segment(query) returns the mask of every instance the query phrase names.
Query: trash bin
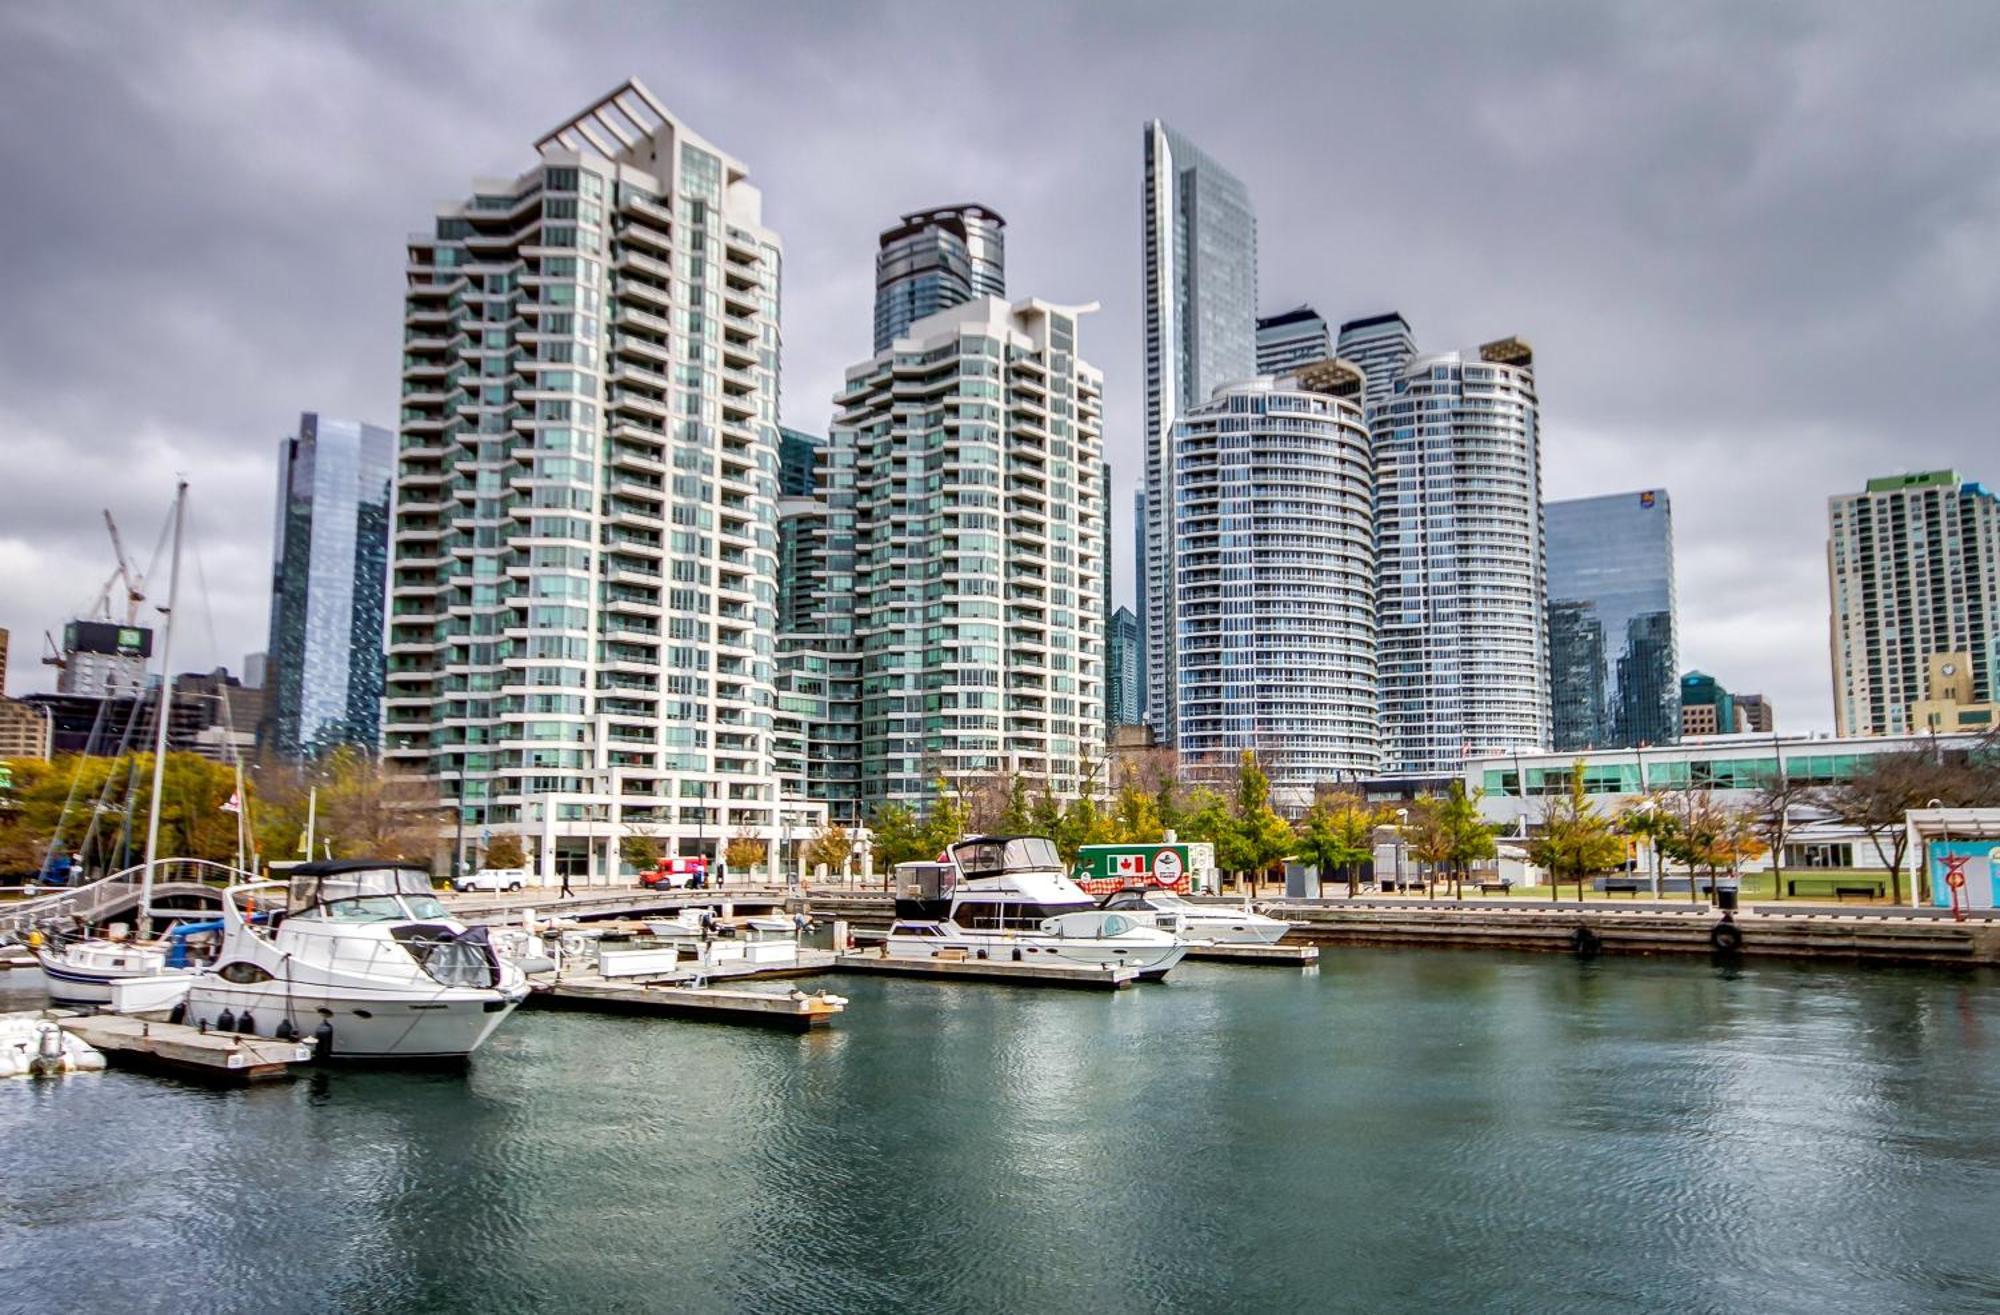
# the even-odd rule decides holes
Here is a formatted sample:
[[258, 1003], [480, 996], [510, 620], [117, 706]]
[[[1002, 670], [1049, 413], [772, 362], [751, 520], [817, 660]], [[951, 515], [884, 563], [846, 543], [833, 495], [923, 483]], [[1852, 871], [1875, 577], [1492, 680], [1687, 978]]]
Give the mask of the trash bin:
[[1717, 908], [1724, 911], [1732, 911], [1738, 909], [1738, 899], [1739, 891], [1737, 885], [1724, 885], [1718, 884], [1715, 893]]

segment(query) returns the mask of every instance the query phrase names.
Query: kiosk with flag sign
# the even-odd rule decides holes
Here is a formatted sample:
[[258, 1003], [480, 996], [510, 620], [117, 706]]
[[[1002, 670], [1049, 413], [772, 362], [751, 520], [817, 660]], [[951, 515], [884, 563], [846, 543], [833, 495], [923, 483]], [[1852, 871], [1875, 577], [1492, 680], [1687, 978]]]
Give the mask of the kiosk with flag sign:
[[1086, 845], [1079, 849], [1074, 879], [1090, 894], [1101, 895], [1126, 887], [1148, 887], [1173, 890], [1185, 894], [1214, 890], [1216, 883], [1213, 844], [1204, 843], [1161, 842], [1147, 844]]

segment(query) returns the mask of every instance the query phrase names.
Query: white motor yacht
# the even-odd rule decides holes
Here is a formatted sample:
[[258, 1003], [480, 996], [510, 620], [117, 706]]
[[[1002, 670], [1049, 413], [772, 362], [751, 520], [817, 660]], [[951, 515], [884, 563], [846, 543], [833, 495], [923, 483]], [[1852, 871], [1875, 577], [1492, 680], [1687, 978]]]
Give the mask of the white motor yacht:
[[1166, 888], [1126, 887], [1103, 897], [1100, 908], [1125, 913], [1165, 930], [1174, 931], [1191, 941], [1224, 944], [1277, 944], [1290, 928], [1290, 923], [1255, 912], [1248, 908], [1193, 902]]
[[1067, 874], [1053, 841], [1040, 837], [980, 836], [951, 845], [936, 863], [900, 865], [895, 920], [885, 946], [890, 957], [934, 958], [947, 951], [975, 957], [1094, 965], [1117, 964], [1138, 968], [1141, 979], [1158, 980], [1180, 961], [1189, 948], [1186, 940], [1143, 919], [1102, 910]]
[[196, 978], [185, 999], [185, 1022], [214, 1030], [319, 1038], [323, 1053], [339, 1059], [391, 1060], [461, 1058], [474, 1052], [525, 997], [528, 990], [520, 967], [496, 954], [485, 927], [469, 929], [449, 915], [433, 893], [429, 872], [417, 865], [371, 860], [339, 860], [304, 864], [289, 872], [290, 883], [264, 882], [231, 887], [225, 896], [222, 946], [212, 969]]
[[167, 947], [162, 943], [92, 937], [34, 951], [46, 981], [48, 994], [56, 1004], [111, 1005], [114, 981], [160, 975], [166, 970]]

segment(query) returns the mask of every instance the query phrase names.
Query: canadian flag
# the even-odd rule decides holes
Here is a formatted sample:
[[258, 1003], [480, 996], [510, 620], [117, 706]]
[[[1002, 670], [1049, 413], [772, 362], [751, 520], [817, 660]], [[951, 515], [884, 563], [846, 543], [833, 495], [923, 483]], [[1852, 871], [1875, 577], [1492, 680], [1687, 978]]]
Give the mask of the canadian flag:
[[1142, 854], [1130, 854], [1117, 856], [1117, 872], [1121, 875], [1143, 875], [1146, 871], [1146, 857]]
[[241, 813], [241, 801], [239, 793], [233, 791], [229, 798], [221, 806], [221, 811], [232, 813]]

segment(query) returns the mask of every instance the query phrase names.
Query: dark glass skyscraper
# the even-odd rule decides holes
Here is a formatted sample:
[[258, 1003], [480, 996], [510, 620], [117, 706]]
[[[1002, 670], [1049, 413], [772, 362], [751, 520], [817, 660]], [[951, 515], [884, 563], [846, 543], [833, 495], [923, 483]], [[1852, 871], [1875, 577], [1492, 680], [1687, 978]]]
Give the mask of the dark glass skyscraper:
[[1671, 507], [1666, 490], [1643, 491], [1546, 503], [1553, 748], [1563, 750], [1671, 743], [1679, 738], [1680, 722]]
[[903, 215], [900, 224], [881, 233], [877, 258], [874, 349], [878, 354], [886, 349], [917, 320], [983, 296], [1005, 297], [1004, 218], [989, 208], [974, 203]]
[[1110, 726], [1136, 724], [1140, 722], [1139, 697], [1140, 686], [1139, 643], [1140, 629], [1137, 616], [1132, 609], [1121, 606], [1114, 611], [1108, 631], [1107, 690], [1107, 719]]
[[378, 744], [384, 681], [383, 635], [394, 444], [391, 432], [373, 425], [304, 413], [296, 436], [280, 440], [280, 463], [264, 716], [259, 736], [261, 746], [286, 757], [315, 756], [343, 743], [361, 746], [372, 755]]
[[808, 497], [814, 494], [814, 472], [818, 449], [823, 440], [816, 436], [792, 429], [779, 427], [780, 459], [779, 488], [780, 496]]

